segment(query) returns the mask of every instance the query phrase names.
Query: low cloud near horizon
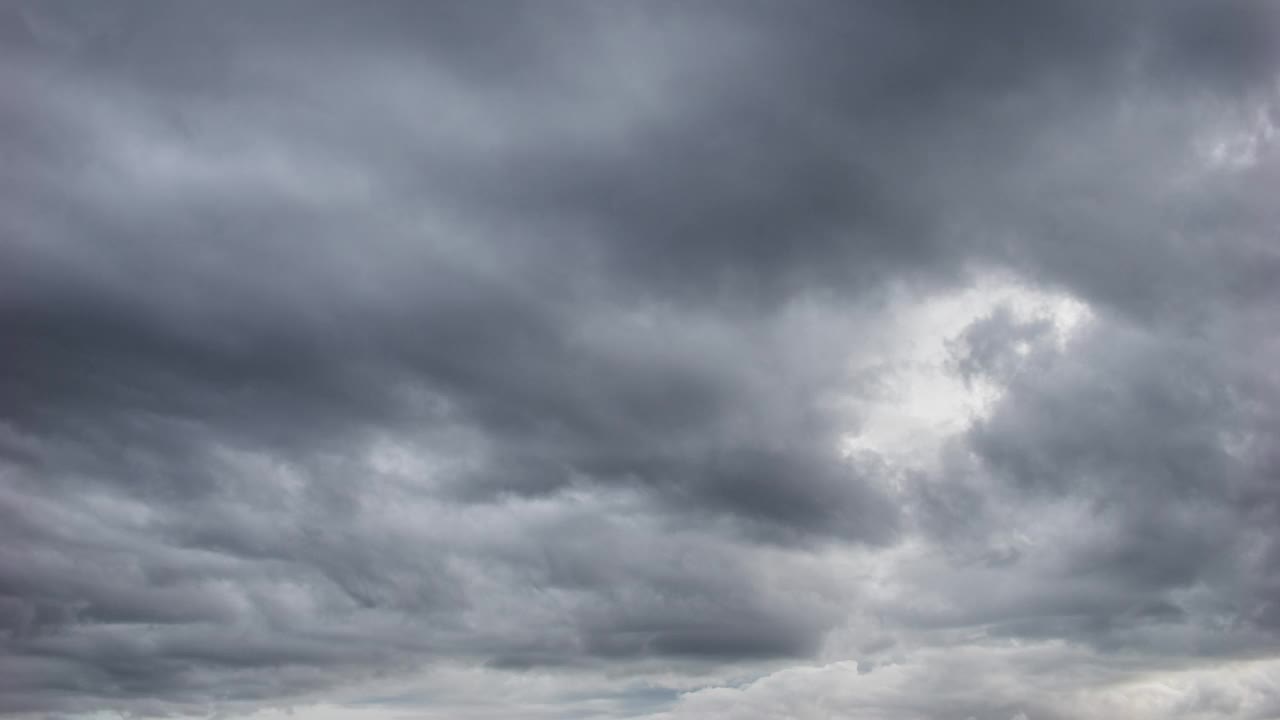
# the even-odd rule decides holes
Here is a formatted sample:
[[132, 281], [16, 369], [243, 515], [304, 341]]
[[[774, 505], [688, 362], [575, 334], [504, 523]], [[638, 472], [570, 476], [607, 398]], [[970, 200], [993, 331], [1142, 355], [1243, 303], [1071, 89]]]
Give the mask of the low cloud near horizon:
[[131, 716], [346, 720], [524, 718], [959, 720], [1280, 718], [1280, 4], [1224, 1], [843, 2], [500, 0], [425, 2], [54, 2], [0, 2], [0, 717], [79, 719]]

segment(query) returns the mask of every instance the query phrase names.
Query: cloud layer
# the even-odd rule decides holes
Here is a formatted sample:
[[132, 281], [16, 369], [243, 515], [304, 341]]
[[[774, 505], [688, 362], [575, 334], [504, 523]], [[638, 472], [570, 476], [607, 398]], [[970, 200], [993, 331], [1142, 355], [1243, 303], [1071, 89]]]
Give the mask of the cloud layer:
[[1280, 706], [1274, 657], [1280, 645], [1280, 322], [1280, 149], [1280, 14], [1267, 2], [804, 3], [516, 3], [6, 3], [0, 13], [0, 546], [0, 713], [75, 717], [97, 711], [268, 716], [284, 703], [339, 717], [782, 717], [917, 718], [1272, 717]]

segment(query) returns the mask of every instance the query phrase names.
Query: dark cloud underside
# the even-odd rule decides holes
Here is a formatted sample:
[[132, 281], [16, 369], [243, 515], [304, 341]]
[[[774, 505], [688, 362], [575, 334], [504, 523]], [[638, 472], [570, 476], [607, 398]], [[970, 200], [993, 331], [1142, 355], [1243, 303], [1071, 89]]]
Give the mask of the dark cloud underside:
[[[694, 674], [741, 663], [814, 658], [859, 607], [902, 639], [964, 628], [990, 639], [1062, 640], [1135, 657], [1270, 657], [1280, 641], [1277, 324], [1280, 313], [1276, 138], [1280, 16], [1267, 2], [1109, 2], [591, 3], [587, 2], [159, 3], [0, 4], [0, 712], [185, 711], [219, 702], [269, 702], [441, 664], [571, 673], [608, 664]], [[845, 438], [873, 422], [851, 362], [871, 363], [890, 342], [945, 342], [954, 378], [1001, 393], [960, 431], [919, 438], [941, 461], [909, 471], [879, 451], [846, 452]], [[897, 306], [963, 293], [996, 275], [1073, 300], [1092, 319], [1064, 345], [1051, 318], [1023, 317], [1007, 306], [923, 340], [893, 324]], [[886, 560], [880, 583], [913, 587], [916, 599], [893, 604], [823, 561], [836, 552]], [[892, 563], [912, 547], [936, 548], [931, 571]], [[1012, 718], [1019, 708], [994, 699], [970, 714]]]

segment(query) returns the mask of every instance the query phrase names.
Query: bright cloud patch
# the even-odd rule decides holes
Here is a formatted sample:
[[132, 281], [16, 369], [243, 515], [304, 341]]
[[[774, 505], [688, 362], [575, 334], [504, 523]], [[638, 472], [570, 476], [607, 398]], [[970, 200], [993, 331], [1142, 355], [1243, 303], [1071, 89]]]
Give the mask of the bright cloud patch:
[[998, 320], [1033, 330], [1020, 337], [992, 339], [1003, 347], [976, 349], [1009, 353], [1014, 364], [1029, 362], [1032, 354], [1064, 352], [1071, 338], [1090, 317], [1086, 304], [1067, 295], [1041, 291], [1007, 280], [986, 278], [959, 292], [921, 299], [900, 299], [880, 322], [891, 331], [871, 357], [860, 357], [851, 363], [853, 375], [866, 383], [867, 394], [855, 400], [862, 414], [859, 429], [844, 436], [843, 450], [850, 454], [866, 451], [880, 454], [899, 464], [927, 464], [938, 443], [966, 429], [971, 421], [983, 417], [1003, 393], [1001, 378], [966, 370], [964, 354], [975, 349], [963, 347], [967, 333]]
[[[995, 720], [1130, 718], [1135, 720], [1261, 718], [1280, 712], [1280, 662], [1272, 660], [1232, 663], [1221, 666], [1178, 668], [1139, 672], [1119, 661], [1113, 665], [1059, 643], [999, 648], [953, 648], [943, 652], [923, 652], [914, 660], [866, 669], [851, 661], [783, 670], [740, 687], [702, 689], [682, 695], [674, 710], [651, 716], [653, 720], [675, 720], [711, 718], [782, 720], [899, 720], [924, 717], [988, 718]], [[1006, 678], [1015, 673], [1028, 679], [1024, 684], [1010, 684]]]

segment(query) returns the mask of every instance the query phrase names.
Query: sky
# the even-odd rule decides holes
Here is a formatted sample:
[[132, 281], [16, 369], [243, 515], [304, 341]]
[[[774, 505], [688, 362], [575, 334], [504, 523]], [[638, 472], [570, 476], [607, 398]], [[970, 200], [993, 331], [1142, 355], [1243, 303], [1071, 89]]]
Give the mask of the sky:
[[410, 720], [552, 719], [725, 720], [1260, 720], [1280, 717], [1280, 3], [1221, 0], [926, 1], [586, 0], [0, 2], [0, 716], [31, 719]]

